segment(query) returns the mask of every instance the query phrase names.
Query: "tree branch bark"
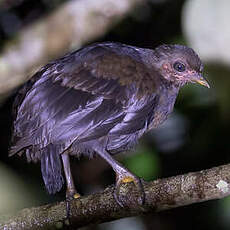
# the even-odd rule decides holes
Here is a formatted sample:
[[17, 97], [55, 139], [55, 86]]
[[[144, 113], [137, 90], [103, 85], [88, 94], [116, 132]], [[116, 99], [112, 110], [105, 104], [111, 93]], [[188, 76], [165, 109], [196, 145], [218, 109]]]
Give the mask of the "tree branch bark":
[[[75, 228], [85, 226], [89, 224], [97, 224], [122, 218], [132, 216], [153, 212], [157, 212], [182, 206], [214, 199], [219, 199], [230, 195], [230, 164], [229, 164], [209, 169], [168, 178], [155, 180], [150, 182], [143, 182], [145, 194], [145, 204], [142, 206], [137, 206], [135, 199], [135, 186], [131, 183], [125, 184], [122, 190], [122, 194], [127, 201], [127, 204], [122, 209], [116, 202], [113, 195], [114, 187], [110, 186], [103, 191], [92, 195], [82, 197], [71, 202], [71, 213], [70, 218], [71, 226], [74, 226]], [[0, 223], [0, 229], [8, 230], [43, 229], [49, 229], [55, 226], [63, 224], [66, 219], [66, 207], [65, 202], [60, 202], [43, 206], [21, 210], [15, 215]]]

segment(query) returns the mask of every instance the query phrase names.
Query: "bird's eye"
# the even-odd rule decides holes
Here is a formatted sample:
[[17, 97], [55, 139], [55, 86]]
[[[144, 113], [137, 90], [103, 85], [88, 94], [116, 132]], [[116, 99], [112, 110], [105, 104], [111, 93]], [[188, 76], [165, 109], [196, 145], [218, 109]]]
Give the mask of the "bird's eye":
[[184, 64], [180, 62], [179, 63], [178, 61], [174, 63], [173, 66], [174, 69], [179, 72], [184, 72], [186, 68]]

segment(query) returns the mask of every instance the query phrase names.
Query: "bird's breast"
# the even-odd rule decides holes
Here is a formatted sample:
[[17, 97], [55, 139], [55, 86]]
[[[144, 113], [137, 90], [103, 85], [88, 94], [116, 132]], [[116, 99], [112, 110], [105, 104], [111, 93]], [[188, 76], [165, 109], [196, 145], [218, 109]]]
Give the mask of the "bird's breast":
[[175, 103], [178, 92], [178, 90], [177, 89], [173, 89], [169, 90], [165, 89], [160, 93], [158, 94], [155, 107], [154, 108], [152, 118], [148, 126], [148, 130], [155, 128], [156, 128], [166, 120], [168, 116], [172, 111]]

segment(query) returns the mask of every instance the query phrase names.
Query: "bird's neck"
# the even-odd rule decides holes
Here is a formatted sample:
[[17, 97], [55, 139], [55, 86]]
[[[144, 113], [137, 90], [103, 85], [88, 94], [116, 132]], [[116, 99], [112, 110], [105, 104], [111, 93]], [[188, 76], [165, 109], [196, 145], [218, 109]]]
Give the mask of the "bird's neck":
[[163, 88], [170, 91], [172, 90], [173, 91], [178, 92], [181, 87], [185, 84], [184, 82], [180, 82], [170, 81], [161, 76], [160, 81], [161, 88], [163, 89]]

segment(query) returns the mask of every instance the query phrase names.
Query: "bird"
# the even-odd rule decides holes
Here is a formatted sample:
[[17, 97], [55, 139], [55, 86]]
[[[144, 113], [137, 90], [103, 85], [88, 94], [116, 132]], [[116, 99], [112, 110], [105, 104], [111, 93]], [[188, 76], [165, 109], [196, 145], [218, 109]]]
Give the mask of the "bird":
[[[134, 149], [140, 137], [148, 131], [157, 127], [165, 121], [173, 109], [176, 98], [181, 87], [188, 83], [198, 83], [209, 88], [209, 84], [203, 76], [203, 65], [199, 57], [192, 48], [186, 46], [174, 44], [162, 44], [153, 49], [141, 48], [116, 42], [103, 42], [91, 44], [48, 63], [36, 73], [19, 89], [13, 105], [13, 129], [9, 157], [16, 154], [20, 156], [25, 155], [28, 162], [40, 162], [42, 175], [45, 186], [49, 194], [54, 194], [60, 191], [66, 181], [66, 200], [76, 199], [80, 196], [75, 187], [71, 173], [70, 162], [72, 156], [79, 157], [83, 155], [91, 158], [99, 154], [112, 168], [116, 175], [116, 188], [114, 194], [116, 200], [121, 206], [120, 188], [123, 183], [133, 182], [141, 192], [143, 188], [140, 178], [131, 172], [115, 159], [114, 155]], [[141, 200], [145, 199], [141, 196]]]

